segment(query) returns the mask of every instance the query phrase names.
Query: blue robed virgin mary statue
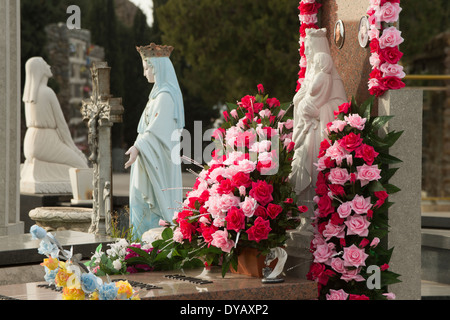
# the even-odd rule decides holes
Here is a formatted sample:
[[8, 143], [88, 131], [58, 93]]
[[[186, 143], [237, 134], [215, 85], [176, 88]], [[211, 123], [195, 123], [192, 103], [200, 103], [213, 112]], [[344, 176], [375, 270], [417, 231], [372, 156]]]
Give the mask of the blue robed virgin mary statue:
[[180, 152], [180, 139], [182, 130], [184, 126], [184, 109], [182, 95], [173, 65], [169, 58], [174, 47], [168, 46], [162, 46], [152, 43], [148, 46], [137, 48], [143, 60], [144, 75], [150, 83], [154, 83], [148, 102], [142, 115], [137, 129], [138, 135], [134, 145], [125, 153], [131, 157], [125, 165], [125, 169], [131, 166], [129, 203], [130, 209], [130, 224], [134, 236], [141, 238], [142, 234], [150, 229], [159, 227], [159, 220], [172, 221], [174, 210], [169, 208], [177, 208], [182, 202], [182, 182]]

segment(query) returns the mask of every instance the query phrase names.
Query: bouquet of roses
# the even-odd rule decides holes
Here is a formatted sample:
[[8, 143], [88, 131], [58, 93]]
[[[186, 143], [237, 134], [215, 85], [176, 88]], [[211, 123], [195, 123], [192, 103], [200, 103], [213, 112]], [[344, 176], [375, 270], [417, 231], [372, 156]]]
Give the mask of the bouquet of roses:
[[[316, 187], [314, 227], [315, 232], [311, 247], [314, 259], [307, 278], [319, 282], [319, 299], [384, 299], [393, 295], [386, 292], [386, 285], [398, 282], [398, 275], [388, 270], [392, 249], [386, 249], [378, 243], [388, 234], [388, 224], [387, 209], [393, 204], [387, 201], [388, 195], [400, 191], [397, 187], [389, 183], [389, 179], [394, 175], [398, 168], [392, 168], [388, 166], [402, 161], [389, 154], [388, 150], [403, 133], [392, 131], [381, 137], [377, 133], [393, 116], [371, 117], [373, 97], [360, 106], [356, 105], [355, 101], [341, 105], [334, 121], [327, 126], [328, 136], [321, 144], [317, 165], [318, 177]], [[379, 283], [368, 289], [367, 280], [376, 269], [379, 273]]]
[[287, 179], [291, 169], [291, 162], [294, 150], [294, 144], [291, 140], [292, 136], [293, 122], [286, 114], [289, 104], [282, 104], [275, 98], [270, 98], [264, 92], [263, 85], [258, 85], [258, 94], [254, 96], [248, 95], [244, 97], [236, 104], [228, 104], [228, 110], [224, 112], [225, 123], [213, 133], [212, 138], [215, 148], [212, 154], [212, 159], [198, 174], [192, 191], [188, 192], [182, 208], [174, 217], [173, 239], [201, 257], [208, 266], [222, 264], [222, 275], [229, 271], [230, 263], [235, 270], [240, 249], [246, 247], [255, 248], [265, 256], [272, 248], [283, 246], [287, 238], [286, 231], [298, 227], [300, 211], [307, 210], [303, 206], [297, 207], [295, 194]]

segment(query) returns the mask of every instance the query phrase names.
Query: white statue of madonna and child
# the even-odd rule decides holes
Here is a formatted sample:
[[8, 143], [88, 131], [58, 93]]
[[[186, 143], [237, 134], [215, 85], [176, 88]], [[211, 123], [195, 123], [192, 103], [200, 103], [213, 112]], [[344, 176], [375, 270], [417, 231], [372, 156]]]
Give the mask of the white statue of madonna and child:
[[295, 144], [295, 151], [293, 159], [290, 180], [298, 197], [299, 203], [305, 203], [309, 208], [308, 212], [304, 214], [299, 229], [304, 230], [312, 236], [311, 218], [313, 214], [313, 199], [315, 195], [315, 187], [317, 180], [317, 169], [314, 165], [317, 161], [321, 142], [327, 137], [326, 128], [328, 123], [334, 121], [334, 113], [340, 105], [348, 101], [342, 81], [335, 67], [331, 57], [325, 28], [321, 29], [306, 29], [305, 46], [305, 54], [307, 63], [305, 77], [301, 87], [294, 97], [294, 117], [293, 140]]
[[125, 164], [125, 168], [131, 167], [129, 196], [130, 222], [133, 236], [141, 239], [144, 234], [150, 237], [158, 237], [160, 229], [159, 220], [172, 221], [174, 213], [174, 208], [179, 207], [183, 200], [182, 193], [182, 181], [180, 151], [180, 138], [185, 123], [183, 98], [172, 62], [169, 58], [173, 50], [172, 46], [165, 46], [152, 44], [135, 48], [141, 55], [145, 77], [153, 85], [148, 102], [142, 114], [137, 130], [138, 135], [134, 144], [126, 153], [130, 158]]

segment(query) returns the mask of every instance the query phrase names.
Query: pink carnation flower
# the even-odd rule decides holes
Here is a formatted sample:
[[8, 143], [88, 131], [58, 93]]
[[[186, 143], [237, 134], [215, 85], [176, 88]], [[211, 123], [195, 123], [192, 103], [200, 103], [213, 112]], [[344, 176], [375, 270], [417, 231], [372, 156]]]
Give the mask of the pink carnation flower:
[[217, 230], [216, 232], [212, 234], [213, 241], [212, 239], [211, 245], [221, 249], [224, 253], [225, 252], [229, 253], [233, 247], [234, 245], [234, 241], [230, 239], [228, 239], [228, 234], [227, 230]]

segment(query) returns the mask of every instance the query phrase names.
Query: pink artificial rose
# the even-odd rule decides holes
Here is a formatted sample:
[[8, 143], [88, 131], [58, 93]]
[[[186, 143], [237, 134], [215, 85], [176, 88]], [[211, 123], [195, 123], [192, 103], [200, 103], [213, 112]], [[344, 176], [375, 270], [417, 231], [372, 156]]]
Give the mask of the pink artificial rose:
[[249, 173], [253, 172], [256, 168], [256, 164], [253, 161], [246, 159], [243, 160], [239, 160], [237, 165], [240, 172]]
[[229, 253], [234, 246], [234, 241], [230, 239], [228, 239], [228, 234], [227, 230], [217, 230], [216, 232], [211, 235], [213, 240], [211, 241], [211, 245], [212, 245], [220, 249], [224, 252], [225, 252]]
[[365, 124], [367, 120], [366, 118], [362, 118], [359, 114], [350, 114], [352, 115], [345, 116], [344, 119], [350, 126], [359, 130], [363, 130], [365, 126]]
[[318, 20], [317, 18], [317, 14], [302, 14], [298, 16], [300, 17], [299, 18], [302, 23], [311, 24], [317, 24]]
[[365, 253], [365, 250], [357, 247], [354, 244], [349, 247], [347, 247], [343, 249], [344, 253], [343, 252], [344, 265], [348, 267], [356, 267], [365, 266], [365, 261], [369, 255]]
[[240, 198], [231, 194], [225, 194], [219, 197], [219, 206], [222, 212], [224, 212], [228, 211], [231, 207], [236, 206], [238, 206], [240, 202]]
[[260, 204], [264, 206], [273, 201], [272, 192], [273, 194], [273, 185], [267, 183], [267, 182], [263, 180], [259, 180], [256, 182], [252, 182], [252, 188], [249, 193], [250, 196], [257, 200]]
[[328, 130], [332, 132], [342, 132], [345, 127], [347, 124], [347, 122], [342, 120], [336, 120], [334, 121], [328, 125], [327, 123], [327, 126]]
[[364, 276], [363, 278], [360, 274], [361, 268], [357, 268], [355, 269], [345, 269], [345, 271], [342, 275], [340, 279], [341, 279], [348, 282], [354, 280], [358, 282], [360, 282], [365, 281]]
[[362, 237], [366, 237], [368, 234], [368, 228], [370, 225], [370, 223], [365, 216], [357, 215], [353, 216], [351, 216], [344, 222], [347, 227], [347, 235], [358, 235]]
[[376, 152], [372, 146], [366, 144], [362, 144], [359, 148], [355, 150], [355, 157], [358, 158], [362, 158], [369, 166], [373, 164], [374, 160], [378, 155], [379, 153]]
[[361, 139], [359, 132], [357, 135], [352, 132], [350, 132], [350, 133], [339, 140], [339, 142], [340, 146], [349, 152], [353, 151], [360, 146], [362, 142], [362, 137]]
[[341, 225], [336, 225], [330, 222], [328, 222], [323, 231], [322, 234], [325, 238], [325, 240], [329, 240], [333, 237], [339, 238], [343, 238], [345, 235], [344, 230], [345, 226]]
[[395, 3], [387, 2], [381, 6], [379, 14], [380, 14], [380, 20], [385, 22], [390, 23], [396, 22], [399, 18], [399, 15], [402, 10], [398, 3]]
[[328, 244], [329, 243], [322, 245], [318, 245], [316, 249], [313, 254], [315, 263], [320, 263], [329, 264], [331, 258], [336, 252], [333, 247], [332, 243]]
[[241, 201], [240, 207], [246, 217], [252, 217], [255, 212], [257, 205], [257, 201], [251, 197], [245, 197], [245, 199], [242, 203]]
[[232, 207], [228, 212], [226, 217], [225, 220], [227, 223], [227, 229], [229, 230], [233, 230], [237, 232], [241, 231], [240, 230], [245, 228], [245, 216], [243, 210], [236, 207]]
[[164, 221], [165, 220], [160, 219], [158, 224], [160, 225], [158, 226], [164, 227], [169, 225], [168, 222]]
[[359, 166], [357, 168], [357, 179], [361, 182], [361, 186], [365, 186], [366, 185], [371, 181], [375, 181], [380, 179], [381, 177], [380, 175], [381, 171], [378, 167], [378, 165], [370, 165], [363, 164], [365, 165]]
[[238, 114], [236, 109], [234, 109], [230, 111], [230, 115], [234, 118], [236, 119], [238, 118]]
[[384, 296], [389, 300], [394, 300], [396, 299], [396, 295], [394, 293], [390, 292], [391, 293], [383, 293]]
[[336, 160], [336, 164], [340, 164], [345, 157], [347, 153], [347, 151], [342, 147], [338, 141], [335, 141], [335, 143], [327, 149], [325, 153], [325, 157], [329, 157], [333, 160]]
[[331, 268], [335, 270], [336, 272], [340, 273], [344, 273], [345, 271], [344, 261], [340, 258], [336, 257], [331, 259]]
[[326, 299], [329, 300], [347, 300], [348, 296], [349, 296], [343, 289], [337, 290], [330, 289], [330, 291], [327, 295], [326, 293]]
[[338, 207], [337, 212], [338, 213], [340, 218], [346, 218], [351, 214], [352, 210], [352, 202], [348, 201], [343, 203]]
[[343, 185], [350, 179], [350, 176], [347, 170], [348, 169], [336, 167], [338, 168], [332, 168], [328, 177], [329, 181], [334, 184]]
[[383, 33], [379, 40], [379, 45], [380, 49], [383, 49], [387, 47], [395, 47], [401, 44], [404, 40], [401, 36], [401, 32], [397, 29], [394, 27], [390, 27], [388, 28], [383, 30]]
[[370, 247], [375, 247], [379, 244], [380, 240], [378, 237], [375, 237], [370, 244]]
[[262, 218], [263, 217], [258, 217], [255, 221], [253, 226], [251, 227], [246, 231], [248, 235], [248, 239], [252, 241], [256, 241], [258, 243], [262, 240], [268, 239], [268, 235], [272, 229], [270, 227], [270, 223], [269, 221]]
[[394, 77], [400, 78], [404, 78], [406, 74], [405, 73], [403, 70], [403, 66], [396, 64], [391, 64], [387, 62], [384, 62], [380, 67], [380, 69], [383, 73], [383, 77], [393, 76]]
[[379, 30], [375, 25], [371, 25], [369, 30], [368, 32], [369, 40], [372, 41], [374, 39], [378, 39], [379, 37]]
[[355, 195], [354, 199], [349, 203], [351, 203], [351, 207], [354, 212], [358, 214], [366, 214], [368, 211], [372, 206], [370, 197], [364, 198], [364, 196], [359, 195]]

